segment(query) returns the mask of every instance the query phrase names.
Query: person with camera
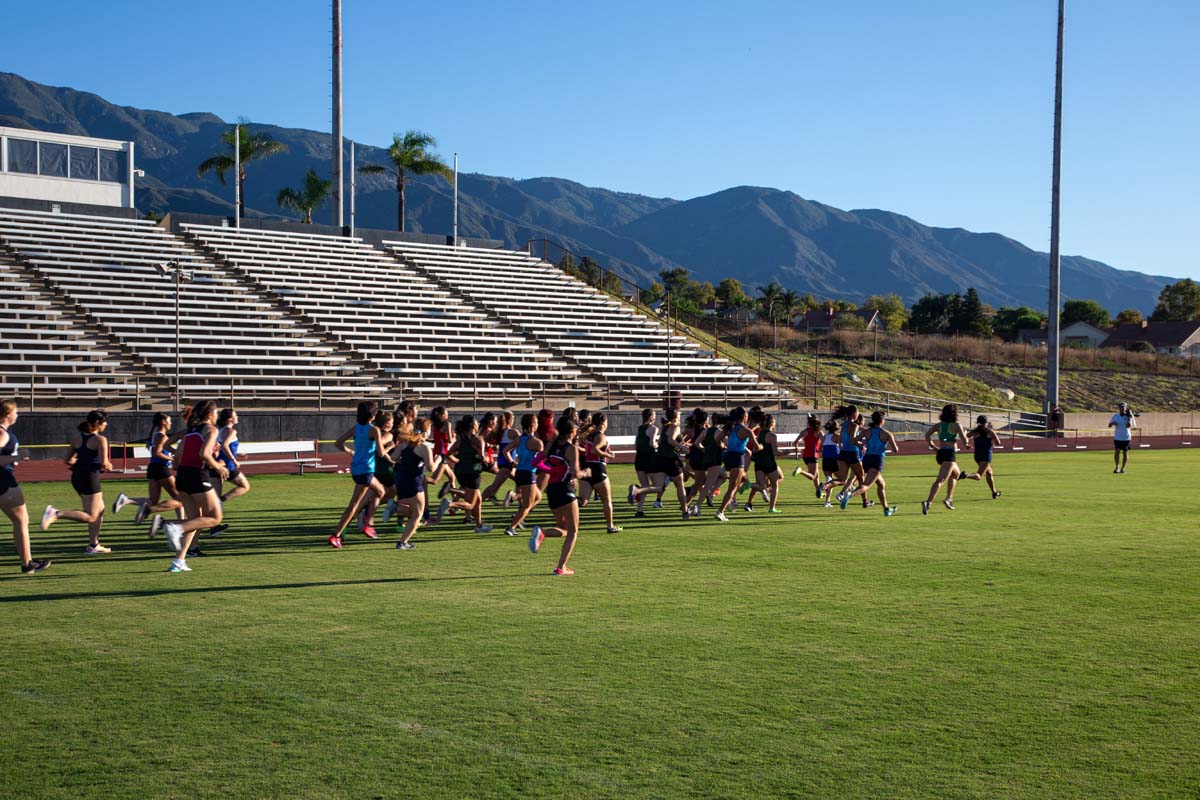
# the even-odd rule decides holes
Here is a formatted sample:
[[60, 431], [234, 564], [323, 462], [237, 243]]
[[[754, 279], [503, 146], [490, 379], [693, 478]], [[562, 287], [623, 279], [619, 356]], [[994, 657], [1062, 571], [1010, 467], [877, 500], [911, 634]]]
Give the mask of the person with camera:
[[1136, 428], [1135, 415], [1125, 402], [1119, 402], [1117, 413], [1113, 415], [1107, 427], [1114, 429], [1114, 474], [1125, 474], [1131, 440], [1131, 430]]

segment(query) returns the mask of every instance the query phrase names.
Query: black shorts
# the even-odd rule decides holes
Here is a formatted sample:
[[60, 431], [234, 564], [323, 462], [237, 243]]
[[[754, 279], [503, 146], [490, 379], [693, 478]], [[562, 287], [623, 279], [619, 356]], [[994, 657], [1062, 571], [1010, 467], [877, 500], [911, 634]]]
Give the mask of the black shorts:
[[883, 463], [884, 457], [881, 455], [865, 454], [862, 459], [862, 465], [865, 470], [871, 470], [873, 469], [882, 472], [883, 470]]
[[992, 453], [982, 454], [976, 453], [974, 457], [976, 464], [981, 466], [985, 464], [990, 464], [992, 461]]
[[462, 472], [462, 473], [455, 471], [455, 477], [461, 489], [479, 490], [481, 481], [481, 473], [477, 472]]
[[147, 480], [163, 481], [169, 479], [172, 473], [170, 467], [164, 464], [150, 463], [147, 467]]
[[404, 500], [409, 499], [423, 493], [423, 488], [422, 481], [418, 478], [414, 479], [403, 479], [395, 483], [396, 497], [397, 500]]
[[701, 471], [706, 468], [704, 462], [703, 453], [698, 451], [689, 452], [687, 457], [689, 466], [695, 471]]
[[534, 472], [531, 470], [521, 469], [517, 469], [513, 475], [516, 487], [533, 485], [534, 481]]
[[1130, 440], [1114, 440], [1114, 449], [1118, 451], [1125, 451], [1129, 450], [1130, 446]]
[[605, 462], [594, 462], [590, 461], [584, 463], [590, 472], [590, 476], [582, 478], [593, 486], [603, 482], [608, 479], [607, 470], [607, 466]]
[[744, 453], [740, 452], [726, 451], [723, 456], [723, 460], [722, 464], [725, 469], [730, 471], [744, 468]]
[[233, 481], [241, 474], [240, 469], [233, 468], [228, 470], [227, 479], [229, 481]]
[[[395, 482], [394, 471], [390, 463], [385, 469], [381, 469], [377, 468], [374, 473], [375, 478], [384, 486], [390, 486]], [[230, 480], [234, 479], [234, 475], [231, 471]]]
[[72, 471], [71, 476], [71, 483], [76, 492], [81, 496], [87, 496], [97, 494], [101, 492], [100, 475], [98, 471], [92, 471]]
[[952, 448], [939, 448], [936, 454], [936, 463], [940, 465], [944, 463], [952, 463], [956, 462], [956, 451]]
[[658, 470], [655, 456], [637, 455], [635, 458], [635, 470], [641, 472], [649, 474]]
[[802, 459], [804, 464], [807, 466], [812, 467], [816, 466], [819, 460], [814, 456], [809, 456]]
[[669, 478], [673, 478], [682, 474], [682, 463], [677, 459], [666, 457], [659, 457], [657, 466], [655, 467], [654, 472], [665, 474]]
[[0, 469], [0, 496], [9, 490], [18, 487], [18, 483], [12, 471], [5, 469]]
[[197, 495], [204, 494], [215, 489], [207, 470], [196, 467], [179, 467], [176, 473], [176, 486], [181, 492], [191, 495]]
[[771, 475], [780, 470], [774, 457], [767, 459], [761, 459], [754, 462], [756, 473], [766, 476]]
[[860, 452], [855, 450], [844, 450], [839, 453], [838, 460], [843, 463], [851, 465], [859, 463], [861, 460]]
[[556, 509], [568, 505], [577, 501], [573, 483], [566, 482], [548, 484], [546, 495], [547, 499], [547, 503], [550, 509]]
[[352, 478], [355, 484], [358, 485], [366, 486], [370, 485], [375, 476], [373, 472], [371, 473], [352, 474]]
[[836, 457], [822, 457], [822, 470], [828, 475], [833, 475], [838, 473], [840, 469], [841, 463]]

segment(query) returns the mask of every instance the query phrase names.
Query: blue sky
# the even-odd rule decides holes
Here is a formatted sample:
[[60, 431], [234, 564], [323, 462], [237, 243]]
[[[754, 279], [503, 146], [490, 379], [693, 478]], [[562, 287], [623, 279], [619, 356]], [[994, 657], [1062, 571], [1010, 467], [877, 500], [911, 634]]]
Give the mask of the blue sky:
[[[435, 134], [445, 155], [459, 151], [463, 170], [514, 177], [556, 176], [618, 190], [684, 199], [743, 184], [779, 187], [842, 208], [886, 208], [934, 225], [1004, 233], [1040, 250], [1048, 247], [1055, 0], [986, 2], [950, 0], [719, 3], [702, 0], [420, 4], [344, 0], [346, 135], [384, 145], [393, 131], [415, 128]], [[1200, 4], [1178, 0], [1144, 3], [1068, 0], [1062, 251], [1152, 273], [1200, 278], [1195, 242], [1200, 131]], [[174, 112], [203, 111], [290, 126], [329, 130], [329, 3], [302, 0], [240, 4], [235, 28], [217, 5], [108, 3], [98, 15], [95, 4], [66, 0], [49, 7], [20, 2], [5, 10], [6, 34], [0, 67], [40, 82], [95, 92], [114, 102]]]

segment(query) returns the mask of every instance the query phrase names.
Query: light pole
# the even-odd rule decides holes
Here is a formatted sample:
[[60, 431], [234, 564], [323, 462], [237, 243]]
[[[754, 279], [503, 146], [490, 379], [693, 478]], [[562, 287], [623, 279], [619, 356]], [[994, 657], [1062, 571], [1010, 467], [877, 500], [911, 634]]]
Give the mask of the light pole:
[[181, 287], [182, 281], [192, 281], [192, 274], [184, 270], [177, 261], [169, 261], [154, 265], [159, 277], [173, 277], [174, 286], [175, 324], [175, 379], [174, 383], [175, 413], [179, 413], [181, 409], [181, 338], [180, 305]]
[[1049, 276], [1048, 341], [1048, 358], [1046, 378], [1046, 413], [1049, 414], [1059, 401], [1060, 335], [1060, 284], [1061, 270], [1059, 237], [1060, 229], [1060, 186], [1061, 164], [1063, 64], [1065, 0], [1059, 0], [1058, 7], [1055, 99], [1054, 110], [1051, 227]]

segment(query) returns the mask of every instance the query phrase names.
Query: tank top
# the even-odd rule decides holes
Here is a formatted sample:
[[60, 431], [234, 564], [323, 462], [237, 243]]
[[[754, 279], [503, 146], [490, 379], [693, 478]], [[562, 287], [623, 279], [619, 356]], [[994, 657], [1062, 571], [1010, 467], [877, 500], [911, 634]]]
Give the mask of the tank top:
[[992, 453], [994, 444], [991, 437], [990, 433], [985, 430], [981, 435], [977, 435], [973, 440], [975, 455], [989, 455]]
[[458, 462], [455, 467], [455, 472], [465, 474], [482, 472], [483, 458], [481, 454], [477, 452], [470, 442], [469, 438], [461, 438], [457, 452], [458, 456]]
[[425, 470], [424, 460], [417, 454], [413, 445], [409, 444], [401, 450], [394, 469], [394, 477], [397, 485], [408, 483], [416, 483]]
[[660, 433], [659, 442], [657, 453], [660, 458], [671, 460], [679, 460], [680, 455], [675, 446], [675, 439], [667, 436], [665, 429]]
[[510, 435], [512, 428], [505, 428], [501, 434], [499, 442], [499, 448], [501, 452], [511, 443], [512, 439]]
[[354, 431], [354, 454], [352, 458], [351, 475], [373, 474], [375, 470], [376, 452], [376, 443], [371, 439], [370, 435], [373, 425], [369, 424], [356, 424]]
[[528, 448], [528, 442], [531, 437], [529, 434], [522, 434], [519, 439], [516, 447], [513, 452], [516, 464], [516, 470], [523, 470], [533, 472], [537, 471], [532, 462], [536, 453]]
[[877, 455], [882, 457], [886, 455], [886, 442], [882, 436], [879, 428], [871, 428], [868, 439], [866, 443], [866, 453], [869, 455]]
[[802, 458], [815, 458], [817, 446], [821, 441], [821, 435], [819, 430], [808, 428], [804, 433], [802, 441], [802, 450], [801, 454]]
[[182, 444], [177, 458], [178, 466], [182, 468], [203, 468], [205, 464], [202, 453], [207, 423], [190, 427], [187, 433], [183, 438]]
[[649, 433], [650, 425], [645, 424], [638, 427], [635, 439], [635, 446], [636, 456], [643, 457], [649, 457], [654, 455], [654, 449], [651, 437]]
[[601, 434], [598, 431], [591, 434], [588, 438], [585, 448], [585, 461], [593, 463], [607, 464], [607, 459], [598, 451], [596, 443]]
[[840, 452], [855, 453], [859, 452], [859, 448], [850, 432], [850, 427], [851, 423], [847, 422], [842, 427], [840, 437]]
[[167, 435], [160, 431], [154, 431], [147, 440], [146, 445], [150, 453], [149, 463], [170, 468], [172, 462], [170, 458], [160, 458], [155, 455], [155, 444], [159, 436], [166, 437]]
[[449, 448], [449, 435], [443, 428], [435, 423], [432, 428], [432, 449], [434, 454], [441, 457], [445, 456]]
[[228, 448], [234, 459], [226, 458], [220, 447], [221, 445], [226, 443], [229, 436], [234, 434], [234, 429], [222, 428], [218, 433], [217, 446], [218, 444], [218, 451], [221, 455], [220, 459], [227, 468], [232, 470], [236, 461], [240, 440], [236, 439], [228, 443]]
[[715, 466], [721, 464], [721, 448], [718, 441], [719, 429], [715, 427], [709, 427], [705, 434], [702, 445], [705, 463], [711, 466]]
[[85, 473], [92, 472], [98, 472], [100, 469], [99, 451], [87, 447], [88, 441], [95, 436], [90, 433], [81, 433], [81, 444], [75, 451], [77, 457], [72, 466], [72, 471]]
[[950, 431], [950, 423], [944, 422], [940, 422], [938, 426], [938, 437], [942, 448], [954, 448], [957, 437], [957, 433]]
[[828, 458], [835, 459], [839, 456], [840, 450], [837, 437], [834, 433], [827, 433], [823, 436], [822, 447], [822, 458]]
[[[726, 451], [736, 453], [746, 453], [747, 445], [749, 438], [749, 430], [740, 424], [736, 424], [726, 439]], [[738, 435], [739, 430], [746, 430], [746, 435], [739, 437]]]
[[704, 433], [707, 429], [700, 429], [692, 428], [689, 449], [689, 458], [701, 458], [703, 453], [703, 449], [702, 445]]
[[[0, 450], [0, 456], [12, 456], [16, 454], [19, 444], [16, 436], [9, 430], [5, 429], [9, 437], [7, 442]], [[0, 469], [12, 474], [16, 465], [14, 463], [0, 465]]]
[[551, 485], [568, 485], [574, 482], [574, 476], [571, 471], [570, 463], [564, 455], [569, 443], [565, 441], [551, 447], [547, 456], [545, 463], [551, 475]]

